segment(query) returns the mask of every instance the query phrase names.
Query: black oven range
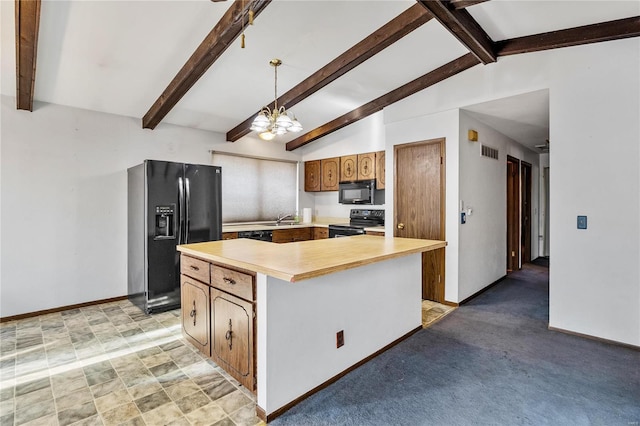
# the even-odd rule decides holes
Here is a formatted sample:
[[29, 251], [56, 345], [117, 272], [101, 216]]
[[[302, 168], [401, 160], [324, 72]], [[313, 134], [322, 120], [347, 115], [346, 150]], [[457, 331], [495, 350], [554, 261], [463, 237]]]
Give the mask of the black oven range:
[[329, 232], [329, 238], [343, 237], [355, 235], [360, 235], [365, 233], [365, 228], [380, 226], [384, 225], [385, 210], [364, 209], [350, 209], [350, 222], [347, 224], [331, 224], [328, 226]]

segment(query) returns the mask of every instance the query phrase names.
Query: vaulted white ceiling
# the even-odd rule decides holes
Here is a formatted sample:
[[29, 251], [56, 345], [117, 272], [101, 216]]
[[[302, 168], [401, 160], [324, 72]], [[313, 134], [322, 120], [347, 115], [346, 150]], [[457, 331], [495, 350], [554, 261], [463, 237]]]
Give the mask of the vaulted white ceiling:
[[[191, 1], [66, 1], [42, 0], [34, 100], [121, 115], [141, 119], [201, 42], [225, 13], [231, 2]], [[273, 68], [267, 63], [274, 57], [284, 61], [278, 72], [278, 95], [284, 93], [414, 4], [413, 0], [346, 1], [342, 0], [274, 0], [256, 19], [254, 25], [246, 28], [246, 48], [241, 49], [239, 40], [232, 44], [161, 122], [225, 133], [274, 100]], [[466, 48], [436, 20], [432, 20], [290, 109], [308, 130], [316, 128], [468, 52]], [[555, 1], [493, 0], [466, 8], [494, 41], [640, 15], [640, 1]], [[522, 136], [535, 127], [548, 130], [548, 99], [537, 93], [534, 101], [521, 97], [471, 107], [473, 113], [499, 127], [511, 123], [502, 132], [517, 139], [517, 122], [531, 127], [521, 131]], [[14, 0], [1, 0], [1, 94], [11, 96], [16, 94]], [[522, 143], [535, 144], [530, 137], [524, 137]], [[526, 111], [518, 107], [528, 103]]]

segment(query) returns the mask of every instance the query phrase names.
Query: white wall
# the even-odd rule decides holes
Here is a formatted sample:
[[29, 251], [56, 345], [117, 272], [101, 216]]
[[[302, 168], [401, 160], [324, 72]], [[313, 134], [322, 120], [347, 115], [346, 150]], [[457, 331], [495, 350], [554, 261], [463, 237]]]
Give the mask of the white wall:
[[394, 183], [393, 179], [395, 159], [393, 154], [395, 145], [441, 138], [445, 137], [445, 180], [446, 184], [445, 221], [445, 237], [447, 244], [445, 251], [445, 300], [456, 303], [459, 299], [458, 289], [459, 249], [458, 222], [459, 176], [459, 115], [458, 110], [454, 109], [444, 112], [422, 116], [388, 124], [386, 128], [386, 198], [387, 202], [385, 230], [387, 235], [394, 235], [394, 206], [393, 202], [394, 192]]
[[[421, 254], [413, 254], [293, 283], [260, 274], [257, 279], [257, 369], [258, 381], [257, 404], [269, 414], [316, 387], [421, 325]], [[336, 349], [336, 332], [344, 330], [344, 346]]]
[[[300, 149], [304, 161], [308, 161], [339, 156], [381, 151], [385, 149], [385, 143], [383, 113], [379, 112], [324, 137], [321, 141], [313, 142]], [[310, 207], [314, 209], [314, 217], [348, 218], [350, 209], [355, 206], [338, 204], [338, 194], [335, 190], [331, 192], [302, 193], [300, 200], [301, 207]], [[304, 176], [301, 172], [301, 188], [304, 188]], [[385, 209], [385, 204], [373, 207], [379, 209]], [[388, 206], [390, 200], [386, 195], [385, 200]]]
[[[507, 159], [509, 155], [532, 165], [532, 202], [531, 215], [532, 231], [531, 252], [533, 258], [537, 257], [538, 241], [538, 155], [461, 110], [460, 115], [460, 199], [464, 204], [464, 209], [472, 208], [472, 214], [467, 216], [465, 224], [459, 225], [459, 261], [460, 267], [458, 288], [460, 301], [466, 299], [493, 282], [506, 275], [506, 192], [506, 177]], [[499, 150], [499, 160], [480, 156], [481, 143]], [[467, 132], [471, 129], [478, 131], [478, 142], [467, 141]]]
[[298, 160], [299, 154], [286, 152], [282, 144], [253, 141], [230, 143], [224, 142], [224, 135], [163, 124], [152, 131], [141, 129], [141, 120], [47, 104], [35, 104], [34, 112], [16, 111], [14, 98], [2, 96], [1, 161], [1, 218], [2, 240], [0, 284], [0, 317], [10, 316], [79, 303], [127, 295], [126, 265], [127, 261], [127, 169], [147, 159], [153, 159], [211, 164], [211, 149]]
[[[550, 166], [553, 171], [550, 202], [551, 212], [550, 326], [634, 345], [640, 345], [640, 206], [640, 139], [640, 78], [640, 40], [636, 38], [499, 58], [496, 64], [477, 66], [385, 109], [385, 123], [406, 122], [409, 117], [430, 116], [437, 112], [541, 89], [550, 89], [550, 139], [552, 143]], [[589, 230], [576, 230], [576, 215], [589, 216]], [[447, 196], [453, 195], [454, 189], [447, 170]], [[414, 133], [420, 130], [412, 126], [399, 131]], [[448, 230], [449, 251], [455, 242]], [[432, 133], [430, 128], [423, 126], [423, 133]], [[452, 158], [447, 144], [447, 159]], [[466, 269], [468, 265], [460, 264], [460, 270]], [[418, 118], [410, 123], [422, 124]], [[447, 263], [448, 278], [452, 273]]]

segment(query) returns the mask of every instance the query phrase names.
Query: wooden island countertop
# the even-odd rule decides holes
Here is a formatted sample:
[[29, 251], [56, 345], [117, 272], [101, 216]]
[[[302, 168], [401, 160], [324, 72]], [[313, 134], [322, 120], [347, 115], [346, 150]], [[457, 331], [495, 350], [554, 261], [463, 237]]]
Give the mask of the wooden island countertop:
[[179, 245], [178, 249], [181, 253], [206, 260], [260, 273], [291, 282], [295, 282], [410, 254], [438, 249], [447, 246], [445, 241], [357, 235], [357, 236], [305, 241], [280, 244], [248, 239], [238, 239]]

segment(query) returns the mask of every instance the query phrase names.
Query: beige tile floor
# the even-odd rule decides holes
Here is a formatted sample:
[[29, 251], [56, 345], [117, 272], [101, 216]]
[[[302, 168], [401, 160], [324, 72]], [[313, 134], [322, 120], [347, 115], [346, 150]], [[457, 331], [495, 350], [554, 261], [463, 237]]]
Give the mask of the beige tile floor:
[[428, 327], [438, 321], [451, 312], [456, 309], [455, 307], [442, 304], [433, 301], [427, 300], [422, 300], [422, 322], [423, 328]]
[[0, 425], [203, 425], [255, 425], [261, 423], [255, 415], [255, 401], [253, 395], [181, 338], [179, 310], [147, 316], [127, 300], [56, 313], [0, 324]]

